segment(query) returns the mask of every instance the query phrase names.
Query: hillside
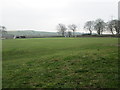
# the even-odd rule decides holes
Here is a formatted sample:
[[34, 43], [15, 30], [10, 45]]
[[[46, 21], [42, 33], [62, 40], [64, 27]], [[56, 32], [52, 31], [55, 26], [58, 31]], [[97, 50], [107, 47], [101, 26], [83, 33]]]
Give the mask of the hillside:
[[[8, 34], [17, 35], [15, 36], [20, 36], [24, 35], [27, 36], [57, 36], [60, 35], [58, 36], [62, 35], [57, 33], [58, 32], [49, 32], [41, 31], [29, 30], [25, 30], [23, 31], [7, 31]], [[81, 35], [81, 33], [77, 32], [75, 32], [75, 35]]]
[[22, 35], [29, 36], [54, 36], [59, 35], [55, 32], [50, 32], [38, 31], [30, 30], [26, 30], [24, 31], [8, 31], [8, 34], [18, 35], [18, 36]]

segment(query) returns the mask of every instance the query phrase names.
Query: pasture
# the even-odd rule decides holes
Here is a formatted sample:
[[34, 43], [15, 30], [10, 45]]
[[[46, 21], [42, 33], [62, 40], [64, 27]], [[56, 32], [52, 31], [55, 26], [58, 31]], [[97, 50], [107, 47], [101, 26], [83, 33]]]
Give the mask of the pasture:
[[85, 37], [83, 38], [45, 38], [23, 39], [7, 39], [2, 41], [3, 48], [2, 52], [3, 56], [3, 70], [2, 75], [3, 73], [3, 77], [2, 85], [3, 83], [3, 88], [117, 88], [118, 86], [118, 38], [89, 38]]

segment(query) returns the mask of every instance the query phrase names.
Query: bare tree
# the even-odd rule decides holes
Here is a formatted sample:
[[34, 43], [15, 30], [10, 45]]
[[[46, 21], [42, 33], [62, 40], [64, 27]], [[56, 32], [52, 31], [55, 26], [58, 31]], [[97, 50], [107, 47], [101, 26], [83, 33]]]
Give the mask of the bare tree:
[[65, 36], [65, 33], [67, 29], [65, 25], [63, 24], [58, 24], [57, 28], [58, 32], [62, 34], [62, 36]]
[[115, 31], [114, 27], [114, 23], [112, 19], [111, 21], [107, 22], [107, 31], [112, 33], [112, 35], [114, 35], [114, 31]]
[[73, 31], [73, 36], [75, 36], [75, 32], [77, 27], [75, 24], [71, 24], [73, 25], [69, 25], [68, 28]]
[[6, 28], [5, 26], [0, 26], [0, 33], [2, 34], [6, 34], [7, 33]]
[[84, 29], [85, 27], [88, 31], [89, 30], [91, 36], [92, 34], [92, 33], [94, 26], [94, 21], [87, 21], [85, 24]]
[[113, 29], [115, 29], [117, 35], [120, 34], [120, 20], [112, 20], [112, 25], [113, 23], [112, 27], [113, 25]]
[[97, 31], [98, 35], [101, 35], [105, 28], [106, 24], [102, 19], [97, 19], [95, 22], [94, 29]]

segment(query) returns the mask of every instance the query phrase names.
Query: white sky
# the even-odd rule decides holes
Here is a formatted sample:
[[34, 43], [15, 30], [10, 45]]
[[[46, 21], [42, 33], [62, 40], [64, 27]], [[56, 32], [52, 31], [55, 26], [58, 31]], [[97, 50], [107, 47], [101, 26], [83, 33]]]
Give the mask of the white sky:
[[58, 31], [56, 30], [56, 26], [58, 23], [62, 23], [66, 25], [73, 24], [79, 25], [78, 26], [78, 31], [82, 30], [85, 22], [90, 20], [94, 20], [98, 18], [101, 18], [107, 21], [111, 19], [111, 17], [112, 15], [114, 19], [118, 17], [118, 2], [119, 0], [1, 0], [0, 2], [3, 1], [0, 4], [0, 25], [2, 25], [6, 26], [7, 30], [31, 30], [50, 31]]

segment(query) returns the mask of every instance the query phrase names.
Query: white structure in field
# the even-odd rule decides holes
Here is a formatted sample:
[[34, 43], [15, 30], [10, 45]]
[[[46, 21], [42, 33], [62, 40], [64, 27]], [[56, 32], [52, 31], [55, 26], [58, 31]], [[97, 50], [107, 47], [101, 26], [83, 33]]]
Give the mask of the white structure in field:
[[120, 0], [118, 3], [118, 18], [120, 21]]

